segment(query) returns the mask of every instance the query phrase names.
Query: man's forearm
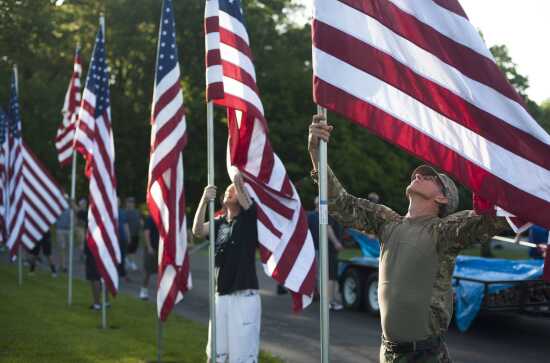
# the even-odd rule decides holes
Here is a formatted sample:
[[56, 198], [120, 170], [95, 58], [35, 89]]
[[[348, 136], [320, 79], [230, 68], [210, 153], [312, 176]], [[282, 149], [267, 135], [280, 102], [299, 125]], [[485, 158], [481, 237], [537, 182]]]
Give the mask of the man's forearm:
[[208, 204], [205, 198], [202, 198], [200, 202], [194, 217], [193, 226], [192, 231], [193, 235], [200, 238], [203, 237], [203, 225], [205, 218], [206, 213], [206, 209]]

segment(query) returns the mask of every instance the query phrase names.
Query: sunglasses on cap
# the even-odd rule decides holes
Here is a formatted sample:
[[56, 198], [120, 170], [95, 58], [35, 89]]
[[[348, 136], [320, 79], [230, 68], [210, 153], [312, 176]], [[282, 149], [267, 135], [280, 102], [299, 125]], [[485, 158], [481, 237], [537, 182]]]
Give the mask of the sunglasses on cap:
[[446, 195], [446, 189], [444, 185], [438, 176], [428, 172], [429, 173], [423, 172], [423, 170], [422, 170], [415, 173], [411, 176], [411, 181], [413, 181], [416, 177], [416, 175], [421, 175], [422, 179], [431, 181], [437, 183], [441, 189], [443, 195]]

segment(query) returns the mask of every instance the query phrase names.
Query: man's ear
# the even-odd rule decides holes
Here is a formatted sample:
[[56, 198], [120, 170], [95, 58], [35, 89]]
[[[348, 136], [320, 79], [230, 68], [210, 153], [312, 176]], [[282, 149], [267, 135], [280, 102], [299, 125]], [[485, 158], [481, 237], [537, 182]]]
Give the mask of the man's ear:
[[448, 198], [442, 195], [439, 195], [434, 198], [435, 202], [439, 204], [448, 204]]

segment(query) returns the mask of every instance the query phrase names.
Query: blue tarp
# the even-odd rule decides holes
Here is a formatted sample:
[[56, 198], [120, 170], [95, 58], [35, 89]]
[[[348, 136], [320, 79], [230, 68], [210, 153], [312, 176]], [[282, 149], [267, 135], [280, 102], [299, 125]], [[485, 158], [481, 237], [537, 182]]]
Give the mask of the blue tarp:
[[[453, 276], [471, 278], [487, 282], [532, 280], [541, 277], [543, 270], [543, 260], [520, 260], [492, 259], [468, 256], [458, 256]], [[458, 283], [454, 282], [455, 296], [455, 319], [458, 329], [463, 332], [467, 330], [477, 315], [484, 297], [484, 284], [470, 281], [461, 281]], [[513, 286], [513, 284], [495, 284], [488, 285], [488, 293], [494, 293]]]
[[[471, 278], [488, 282], [533, 280], [541, 277], [543, 272], [543, 260], [519, 260], [493, 259], [460, 255], [457, 259], [453, 276]], [[455, 291], [455, 318], [458, 329], [463, 332], [467, 330], [477, 315], [484, 297], [484, 283], [461, 281], [453, 284]], [[372, 239], [363, 233], [353, 229], [348, 229], [348, 233], [358, 244], [364, 257], [360, 258], [354, 258], [354, 262], [371, 266], [378, 263], [377, 259], [380, 255], [380, 248], [378, 240]], [[495, 284], [489, 284], [488, 293], [494, 293], [513, 286], [512, 284]]]
[[347, 231], [350, 236], [354, 239], [359, 246], [363, 256], [372, 257], [380, 257], [380, 245], [378, 239], [374, 239], [363, 233], [350, 227]]

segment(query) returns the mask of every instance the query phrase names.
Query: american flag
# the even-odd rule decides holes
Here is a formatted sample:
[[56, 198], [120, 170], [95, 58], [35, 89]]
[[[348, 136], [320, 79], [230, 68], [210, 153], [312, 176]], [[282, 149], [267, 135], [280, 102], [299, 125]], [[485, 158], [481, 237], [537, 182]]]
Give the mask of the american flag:
[[47, 170], [43, 164], [32, 151], [29, 146], [24, 143], [22, 144], [23, 160], [23, 168], [25, 215], [24, 232], [22, 236], [22, 242], [27, 246], [31, 246], [41, 240], [43, 236], [57, 220], [64, 210], [69, 207], [63, 190]]
[[63, 118], [62, 123], [58, 128], [55, 140], [55, 144], [58, 155], [58, 160], [61, 165], [64, 166], [68, 164], [73, 154], [74, 146], [74, 141], [76, 118], [79, 112], [81, 99], [81, 81], [82, 67], [80, 57], [80, 49], [78, 46], [76, 49], [73, 68], [73, 72], [65, 98], [62, 114]]
[[94, 257], [99, 271], [110, 292], [114, 295], [118, 289], [118, 278], [117, 265], [121, 262], [121, 257], [117, 233], [118, 213], [114, 163], [115, 159], [115, 151], [111, 123], [109, 83], [109, 74], [106, 59], [105, 43], [103, 30], [101, 26], [98, 31], [87, 77], [81, 107], [78, 118], [75, 139], [75, 148], [86, 159], [86, 174], [90, 181], [89, 186], [89, 207], [88, 214], [87, 245]]
[[[483, 199], [525, 220], [550, 228], [550, 137], [528, 113], [522, 99], [508, 82], [457, 0], [410, 1], [400, 0], [314, 0], [313, 27], [314, 99], [318, 104], [338, 113], [371, 130], [379, 136], [452, 175]], [[550, 267], [545, 274], [550, 278]]]
[[5, 173], [6, 169], [6, 157], [5, 150], [6, 152], [7, 130], [7, 119], [6, 115], [0, 106], [0, 243], [4, 243], [6, 241], [5, 218], [5, 208], [4, 204], [6, 188], [6, 177]]
[[180, 71], [176, 44], [174, 14], [171, 0], [164, 0], [160, 22], [158, 48], [155, 75], [155, 86], [152, 105], [151, 128], [151, 147], [147, 193], [147, 201], [150, 213], [159, 231], [159, 269], [158, 276], [157, 309], [159, 318], [164, 321], [174, 306], [191, 287], [191, 279], [187, 245], [187, 228], [185, 211], [184, 176], [182, 152], [187, 142], [186, 123], [182, 91], [180, 85]]
[[[8, 133], [6, 161], [6, 187], [5, 216], [7, 245], [10, 251], [11, 257], [16, 254], [24, 233], [25, 210], [24, 195], [23, 159], [21, 129], [21, 120], [19, 107], [16, 69], [14, 69], [11, 84], [10, 105], [8, 117]], [[32, 243], [25, 245], [29, 248], [33, 248], [33, 244]]]
[[228, 171], [232, 179], [237, 168], [242, 171], [246, 180], [246, 188], [257, 204], [259, 245], [260, 254], [266, 273], [285, 286], [292, 292], [295, 310], [300, 310], [310, 304], [315, 282], [316, 271], [314, 245], [308, 229], [307, 220], [298, 195], [281, 161], [274, 152], [268, 139], [267, 125], [258, 91], [254, 66], [251, 59], [251, 51], [240, 0], [207, 0], [205, 10], [207, 95], [209, 100], [227, 108], [229, 124], [228, 157]]

